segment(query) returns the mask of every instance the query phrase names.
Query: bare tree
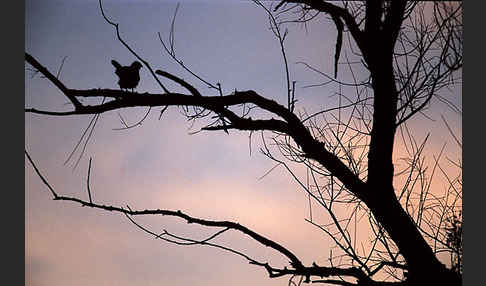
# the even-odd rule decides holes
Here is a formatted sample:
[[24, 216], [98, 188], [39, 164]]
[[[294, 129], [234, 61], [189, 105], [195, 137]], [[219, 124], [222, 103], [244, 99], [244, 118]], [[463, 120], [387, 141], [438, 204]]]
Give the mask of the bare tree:
[[[310, 215], [307, 221], [330, 236], [341, 251], [331, 254], [329, 265], [307, 265], [287, 248], [276, 241], [235, 222], [207, 220], [178, 211], [162, 209], [135, 210], [127, 206], [103, 205], [92, 201], [89, 180], [91, 161], [88, 169], [87, 200], [58, 194], [37, 167], [27, 151], [26, 155], [55, 200], [73, 201], [85, 206], [122, 213], [139, 228], [167, 242], [184, 245], [197, 244], [219, 248], [243, 257], [252, 264], [265, 268], [270, 277], [288, 276], [291, 285], [309, 282], [345, 285], [460, 285], [462, 269], [462, 228], [459, 216], [462, 200], [461, 163], [455, 161], [459, 175], [451, 176], [441, 166], [441, 154], [434, 158], [432, 169], [427, 168], [422, 152], [428, 139], [417, 141], [407, 125], [408, 120], [418, 114], [423, 114], [435, 98], [455, 110], [460, 109], [440, 95], [440, 91], [459, 83], [462, 66], [462, 2], [374, 1], [283, 0], [269, 5], [254, 1], [267, 12], [270, 26], [281, 47], [286, 83], [285, 104], [281, 104], [250, 89], [225, 93], [219, 83], [212, 83], [191, 70], [176, 54], [173, 33], [176, 9], [168, 42], [158, 36], [167, 55], [193, 76], [194, 84], [170, 72], [154, 68], [131, 48], [120, 36], [119, 26], [106, 15], [100, 2], [101, 12], [107, 23], [113, 26], [121, 43], [147, 68], [161, 90], [160, 94], [138, 93], [109, 89], [70, 89], [29, 53], [25, 53], [25, 61], [52, 82], [69, 100], [74, 109], [70, 111], [57, 111], [26, 108], [25, 112], [55, 116], [94, 115], [92, 122], [96, 124], [99, 114], [124, 108], [139, 107], [162, 107], [160, 117], [168, 107], [180, 107], [189, 120], [207, 120], [202, 131], [261, 131], [264, 147], [261, 151], [279, 166], [283, 166], [308, 194]], [[333, 74], [329, 75], [306, 63], [298, 63], [323, 76], [324, 82], [314, 86], [332, 85], [338, 88], [339, 106], [310, 114], [296, 111], [297, 103], [295, 81], [291, 80], [285, 47], [286, 25], [305, 25], [320, 17], [327, 17], [337, 30]], [[214, 234], [202, 241], [165, 231], [156, 232], [136, 222], [134, 218], [143, 215], [177, 216], [188, 222], [218, 229]], [[215, 238], [231, 230], [247, 235], [257, 242], [276, 251], [289, 260], [289, 265], [279, 268], [268, 262], [258, 260], [241, 251], [214, 242]], [[366, 249], [356, 246], [356, 232], [351, 229], [358, 223], [367, 225], [373, 237]], [[441, 196], [432, 195], [430, 183], [435, 173], [442, 173], [451, 187]], [[405, 168], [396, 170], [393, 158], [394, 144], [401, 139], [408, 154]], [[453, 269], [448, 269], [436, 255], [446, 250], [454, 256]], [[185, 89], [186, 93], [171, 92], [163, 81], [173, 82]], [[78, 98], [103, 98], [102, 104], [84, 105]], [[342, 65], [346, 67], [353, 81], [345, 82], [339, 79]], [[215, 95], [207, 95], [195, 87], [195, 82], [203, 82]], [[311, 214], [324, 211], [330, 221], [322, 223]], [[293, 165], [306, 167], [306, 177], [302, 178], [294, 172]], [[452, 131], [451, 136], [463, 147]], [[272, 118], [260, 116], [268, 113]], [[91, 136], [86, 130], [84, 136]]]

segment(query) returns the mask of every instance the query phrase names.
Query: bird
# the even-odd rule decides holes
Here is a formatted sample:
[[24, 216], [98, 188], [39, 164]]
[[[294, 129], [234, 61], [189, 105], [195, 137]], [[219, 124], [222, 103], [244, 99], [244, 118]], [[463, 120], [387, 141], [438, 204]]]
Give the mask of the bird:
[[112, 59], [111, 64], [116, 68], [115, 73], [119, 77], [118, 83], [121, 89], [131, 89], [133, 93], [133, 90], [138, 84], [140, 80], [139, 70], [142, 68], [142, 64], [138, 61], [134, 61], [130, 66], [123, 66], [116, 61]]

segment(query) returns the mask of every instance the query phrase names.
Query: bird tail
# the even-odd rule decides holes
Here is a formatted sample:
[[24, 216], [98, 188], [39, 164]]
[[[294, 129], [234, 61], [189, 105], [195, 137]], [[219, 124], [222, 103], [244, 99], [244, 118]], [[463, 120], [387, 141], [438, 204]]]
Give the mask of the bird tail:
[[112, 64], [117, 70], [121, 68], [122, 67], [117, 61], [113, 60], [111, 62]]

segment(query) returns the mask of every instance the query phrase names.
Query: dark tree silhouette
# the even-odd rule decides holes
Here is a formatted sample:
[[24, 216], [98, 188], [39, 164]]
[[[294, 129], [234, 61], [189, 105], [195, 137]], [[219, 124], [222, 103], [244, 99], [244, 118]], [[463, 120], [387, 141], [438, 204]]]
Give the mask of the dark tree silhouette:
[[446, 242], [451, 251], [450, 252], [452, 269], [462, 275], [463, 269], [463, 249], [462, 244], [463, 246], [462, 238], [463, 240], [462, 217], [462, 212], [460, 212], [459, 215], [454, 214], [447, 220], [448, 226], [446, 229], [447, 238]]
[[[286, 247], [242, 225], [229, 221], [216, 221], [197, 218], [183, 212], [162, 209], [134, 210], [129, 207], [109, 206], [93, 202], [88, 186], [89, 201], [60, 195], [50, 185], [26, 151], [26, 155], [55, 200], [74, 201], [85, 206], [123, 213], [137, 226], [156, 237], [172, 243], [206, 245], [226, 250], [243, 257], [252, 264], [265, 268], [270, 277], [290, 276], [289, 284], [297, 285], [292, 279], [302, 277], [304, 281], [343, 285], [461, 285], [462, 264], [459, 262], [450, 270], [436, 257], [441, 247], [457, 252], [462, 250], [457, 218], [451, 222], [453, 230], [444, 226], [447, 217], [451, 218], [455, 207], [461, 203], [462, 194], [460, 177], [447, 177], [453, 189], [447, 198], [453, 197], [452, 203], [447, 199], [433, 206], [428, 204], [429, 185], [416, 184], [425, 171], [421, 152], [426, 141], [418, 142], [409, 134], [406, 122], [415, 115], [424, 112], [433, 98], [448, 102], [439, 95], [439, 91], [458, 83], [462, 66], [462, 2], [379, 1], [375, 0], [356, 1], [284, 0], [271, 7], [256, 1], [268, 14], [270, 27], [279, 41], [286, 71], [287, 94], [285, 106], [250, 89], [225, 93], [219, 84], [213, 84], [189, 69], [175, 54], [172, 33], [167, 44], [160, 38], [161, 44], [170, 57], [199, 81], [205, 84], [219, 95], [205, 95], [194, 84], [167, 71], [154, 69], [129, 47], [120, 36], [117, 24], [107, 18], [100, 3], [101, 12], [106, 21], [115, 28], [120, 41], [149, 71], [162, 90], [161, 94], [145, 93], [141, 96], [124, 97], [119, 90], [105, 89], [69, 89], [26, 51], [25, 60], [60, 89], [75, 108], [70, 111], [56, 111], [25, 108], [26, 112], [56, 116], [99, 114], [123, 108], [146, 106], [166, 108], [179, 105], [190, 120], [213, 119], [201, 129], [207, 131], [264, 131], [274, 135], [271, 139], [285, 159], [279, 159], [270, 149], [263, 136], [264, 147], [263, 153], [278, 164], [285, 166], [319, 207], [330, 216], [332, 225], [319, 224], [311, 218], [309, 222], [328, 234], [349, 260], [348, 264], [306, 265]], [[340, 87], [351, 87], [355, 93], [340, 94], [348, 103], [312, 114], [296, 114], [295, 82], [291, 81], [284, 45], [286, 33], [282, 31], [282, 26], [304, 24], [320, 16], [329, 16], [337, 31], [334, 59], [334, 74], [330, 76], [305, 63], [301, 63], [327, 78], [326, 84], [334, 84]], [[179, 217], [190, 223], [222, 229], [210, 237], [202, 241], [182, 237], [167, 231], [157, 233], [137, 223], [133, 218], [138, 215], [159, 215]], [[247, 235], [257, 242], [278, 252], [289, 260], [289, 265], [279, 268], [255, 259], [240, 251], [213, 243], [212, 240], [230, 229]], [[351, 240], [348, 228], [349, 221], [365, 213], [370, 227], [375, 236], [369, 251], [360, 253]], [[351, 71], [359, 65], [367, 71], [362, 79], [354, 78], [354, 82], [346, 83], [338, 80], [338, 68], [343, 46], [361, 61], [345, 60]], [[396, 170], [392, 156], [398, 132], [409, 144], [409, 167], [405, 170]], [[288, 166], [288, 162], [296, 162], [306, 167], [310, 178], [307, 184], [301, 181]], [[103, 97], [109, 100], [97, 105], [83, 105], [77, 98]], [[170, 92], [160, 79], [178, 83], [187, 93]], [[350, 206], [353, 212], [344, 220], [337, 216], [336, 205]], [[271, 119], [260, 119], [249, 116], [255, 108], [273, 115]], [[396, 188], [392, 182], [397, 175], [406, 177], [403, 189]], [[392, 280], [380, 280], [377, 274], [383, 272], [392, 275]], [[332, 116], [332, 112], [343, 112], [350, 110], [347, 118]], [[120, 84], [120, 88], [133, 88], [131, 84]], [[326, 115], [334, 119], [333, 124], [327, 120]], [[438, 157], [434, 167], [440, 168]]]

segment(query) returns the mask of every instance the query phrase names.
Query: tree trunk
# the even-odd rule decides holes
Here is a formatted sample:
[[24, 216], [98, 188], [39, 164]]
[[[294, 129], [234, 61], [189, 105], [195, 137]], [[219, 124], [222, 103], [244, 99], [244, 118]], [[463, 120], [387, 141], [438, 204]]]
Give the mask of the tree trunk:
[[[408, 285], [460, 285], [460, 280], [456, 274], [449, 270], [439, 261], [413, 221], [401, 206], [396, 196], [393, 184], [394, 170], [392, 157], [395, 137], [398, 93], [396, 86], [391, 59], [391, 55], [387, 57], [386, 49], [378, 50], [372, 54], [374, 64], [372, 68], [372, 73], [374, 97], [373, 127], [371, 133], [370, 149], [368, 156], [368, 179], [366, 185], [365, 195], [362, 199], [370, 209], [377, 220], [388, 233], [397, 246], [401, 254], [405, 259], [409, 270], [407, 282]], [[383, 61], [383, 57], [390, 60]]]

